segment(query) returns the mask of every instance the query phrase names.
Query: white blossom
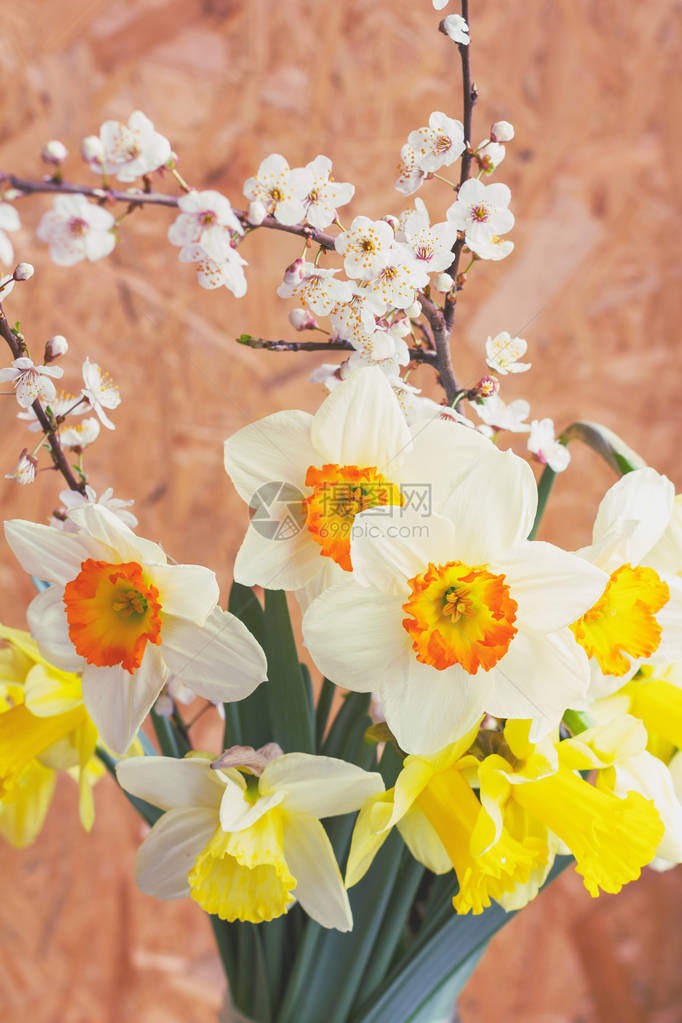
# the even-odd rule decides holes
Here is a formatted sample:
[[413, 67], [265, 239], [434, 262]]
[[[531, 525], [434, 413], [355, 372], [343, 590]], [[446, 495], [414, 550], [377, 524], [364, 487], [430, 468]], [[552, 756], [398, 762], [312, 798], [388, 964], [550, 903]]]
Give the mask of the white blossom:
[[428, 127], [423, 127], [411, 132], [408, 137], [408, 144], [418, 152], [418, 164], [421, 170], [428, 173], [436, 171], [455, 162], [465, 150], [465, 143], [463, 127], [460, 121], [450, 118], [442, 112], [436, 111], [431, 113]]
[[56, 396], [56, 390], [51, 378], [60, 378], [63, 374], [63, 368], [54, 366], [35, 365], [29, 357], [22, 356], [14, 360], [10, 368], [0, 369], [0, 382], [11, 382], [15, 390], [17, 400], [20, 406], [25, 409], [32, 405], [36, 399], [48, 402]]
[[118, 388], [109, 375], [96, 363], [90, 361], [89, 357], [85, 358], [82, 369], [84, 385], [80, 394], [85, 398], [103, 425], [112, 431], [115, 427], [106, 414], [105, 409], [112, 410], [118, 407], [121, 400]]
[[[21, 225], [19, 215], [13, 206], [5, 202], [0, 202], [0, 262], [10, 266], [14, 258], [14, 252], [12, 244], [6, 233], [8, 231], [15, 231], [20, 229]], [[5, 291], [5, 295], [9, 292]]]
[[96, 172], [101, 172], [105, 153], [105, 148], [99, 136], [91, 135], [84, 138], [81, 143], [81, 155], [84, 161], [89, 164], [91, 169]]
[[278, 222], [287, 225], [292, 225], [304, 220], [306, 211], [303, 198], [312, 188], [313, 174], [308, 168], [299, 168], [291, 169], [285, 158], [278, 154], [272, 154], [262, 161], [255, 176], [248, 179], [244, 186], [243, 193], [245, 197], [253, 201], [260, 201], [265, 207], [268, 213], [272, 214]]
[[483, 401], [474, 403], [473, 407], [479, 417], [487, 426], [512, 432], [528, 432], [531, 428], [525, 421], [530, 413], [530, 405], [525, 399], [517, 399], [507, 404], [496, 394]]
[[454, 285], [454, 280], [448, 273], [439, 273], [432, 278], [431, 283], [432, 287], [434, 287], [439, 291], [446, 293], [452, 289]]
[[512, 338], [509, 332], [503, 331], [494, 338], [488, 337], [486, 344], [486, 362], [491, 369], [503, 375], [510, 373], [519, 373], [531, 369], [531, 363], [521, 363], [517, 361], [527, 352], [527, 343], [524, 339], [517, 337]]
[[6, 479], [12, 479], [20, 485], [27, 485], [35, 481], [38, 462], [36, 458], [28, 453], [28, 449], [24, 449], [21, 454], [17, 464], [13, 473], [4, 475]]
[[4, 301], [12, 291], [15, 283], [13, 275], [7, 274], [0, 277], [0, 301]]
[[421, 187], [426, 175], [420, 164], [420, 159], [424, 152], [420, 149], [416, 149], [408, 142], [401, 147], [400, 160], [398, 167], [398, 177], [394, 185], [395, 189], [405, 195], [412, 195]]
[[444, 18], [439, 27], [441, 32], [446, 35], [456, 43], [462, 45], [468, 45], [470, 41], [469, 32], [469, 28], [466, 21], [461, 15], [455, 14], [451, 14]]
[[317, 328], [318, 324], [315, 318], [309, 310], [300, 308], [289, 310], [288, 316], [288, 320], [295, 330], [302, 331]]
[[415, 201], [415, 211], [407, 216], [404, 227], [404, 233], [407, 244], [415, 258], [429, 274], [446, 270], [452, 264], [452, 249], [457, 238], [457, 228], [449, 222], [443, 222], [430, 226], [429, 214], [423, 201], [419, 197]]
[[105, 174], [115, 174], [120, 181], [130, 182], [165, 165], [171, 156], [171, 149], [169, 141], [154, 129], [153, 123], [138, 109], [130, 115], [127, 125], [119, 121], [111, 120], [104, 122], [100, 130], [101, 151], [94, 160], [89, 161], [92, 169]]
[[400, 309], [406, 309], [414, 303], [416, 290], [425, 287], [428, 283], [428, 274], [422, 263], [416, 260], [407, 245], [395, 241], [385, 256], [385, 264], [371, 281], [367, 282], [367, 292], [376, 302]]
[[483, 140], [476, 149], [476, 153], [481, 163], [481, 168], [486, 174], [490, 174], [499, 166], [506, 156], [506, 149], [504, 145], [490, 140]]
[[[68, 393], [61, 391], [47, 401], [47, 405], [55, 417], [66, 415], [68, 413], [76, 415], [80, 415], [87, 411], [88, 407], [85, 403], [77, 405], [79, 399]], [[31, 406], [29, 406], [17, 414], [17, 418], [28, 422], [28, 429], [32, 432], [37, 432], [43, 429], [33, 410]]]
[[512, 195], [507, 185], [498, 183], [487, 186], [477, 179], [468, 179], [462, 184], [457, 199], [447, 211], [447, 219], [465, 234], [466, 244], [472, 247], [481, 239], [489, 239], [494, 235], [503, 235], [514, 226], [514, 216], [508, 207]]
[[59, 166], [65, 161], [68, 155], [68, 151], [65, 145], [60, 140], [49, 140], [43, 147], [41, 153], [41, 157], [44, 162], [50, 165]]
[[330, 159], [323, 155], [319, 155], [304, 168], [310, 172], [312, 180], [308, 191], [302, 196], [305, 209], [305, 218], [310, 225], [322, 229], [331, 225], [337, 217], [337, 208], [350, 202], [355, 192], [355, 186], [349, 183], [335, 182], [331, 176], [332, 163]]
[[283, 298], [295, 298], [303, 307], [311, 310], [318, 315], [323, 316], [329, 315], [333, 307], [339, 303], [347, 302], [352, 298], [353, 288], [351, 282], [338, 280], [334, 277], [339, 271], [335, 269], [327, 269], [314, 266], [314, 264], [306, 262], [303, 266], [303, 279], [288, 282], [284, 280], [277, 290], [277, 294]]
[[503, 120], [494, 123], [491, 127], [490, 132], [490, 137], [492, 141], [502, 143], [510, 141], [514, 138], [515, 133], [513, 125], [509, 122]]
[[137, 527], [138, 521], [135, 515], [126, 510], [134, 504], [134, 500], [124, 500], [113, 497], [113, 488], [107, 488], [98, 499], [95, 491], [90, 485], [86, 483], [85, 494], [69, 489], [62, 490], [59, 495], [66, 515], [75, 509], [88, 504], [97, 504], [101, 507], [105, 507], [131, 529]]
[[247, 215], [248, 223], [253, 226], [259, 226], [263, 222], [267, 215], [267, 210], [263, 203], [257, 199], [249, 203]]
[[432, 0], [434, 9], [438, 11], [446, 7], [450, 0]]
[[207, 238], [205, 246], [196, 243], [184, 246], [179, 253], [180, 262], [196, 264], [197, 280], [201, 287], [211, 290], [224, 286], [240, 299], [246, 293], [247, 283], [243, 268], [248, 265], [246, 260], [231, 246], [226, 238], [211, 235]]
[[241, 223], [235, 214], [228, 199], [217, 191], [208, 190], [204, 191], [192, 191], [181, 196], [178, 202], [180, 213], [168, 230], [168, 237], [171, 244], [181, 247], [191, 244], [198, 243], [205, 247], [207, 239], [214, 235], [224, 235], [226, 231], [242, 235], [244, 232]]
[[510, 255], [514, 248], [514, 244], [511, 240], [505, 239], [496, 234], [489, 237], [484, 236], [473, 238], [470, 236], [467, 242], [468, 248], [480, 258], [498, 261], [505, 258]]
[[15, 268], [12, 276], [14, 281], [16, 282], [29, 280], [35, 273], [33, 265], [27, 262], [20, 262]]
[[353, 219], [349, 230], [341, 232], [336, 238], [335, 247], [337, 252], [344, 256], [344, 269], [348, 277], [365, 280], [372, 279], [387, 263], [388, 255], [395, 240], [394, 232], [391, 226], [383, 220], [374, 221], [364, 216], [358, 216]]
[[88, 417], [75, 424], [70, 423], [59, 428], [59, 436], [61, 444], [65, 447], [72, 448], [85, 448], [94, 442], [100, 434], [100, 423], [95, 417]]
[[114, 248], [116, 239], [112, 229], [114, 225], [114, 217], [100, 206], [89, 202], [83, 195], [60, 195], [55, 198], [53, 208], [42, 216], [37, 232], [38, 238], [48, 243], [51, 258], [57, 265], [70, 266], [84, 259], [95, 261], [108, 255]]
[[545, 418], [541, 420], [533, 420], [530, 427], [530, 433], [527, 443], [528, 450], [535, 455], [540, 462], [547, 465], [555, 472], [562, 472], [569, 466], [571, 456], [568, 448], [555, 439], [554, 424], [552, 418]]

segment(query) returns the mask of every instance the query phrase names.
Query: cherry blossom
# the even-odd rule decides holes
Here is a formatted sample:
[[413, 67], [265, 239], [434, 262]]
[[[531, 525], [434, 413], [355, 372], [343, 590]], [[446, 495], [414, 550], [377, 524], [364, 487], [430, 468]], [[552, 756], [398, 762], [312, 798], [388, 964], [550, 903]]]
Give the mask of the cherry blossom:
[[444, 18], [439, 27], [441, 32], [446, 35], [456, 43], [460, 45], [468, 45], [470, 41], [469, 32], [469, 28], [466, 21], [461, 15], [455, 14], [451, 14]]
[[490, 140], [483, 140], [476, 149], [476, 154], [480, 161], [481, 169], [487, 174], [491, 174], [500, 164], [504, 160], [506, 153], [506, 149], [504, 145]]
[[446, 7], [450, 0], [432, 0], [434, 9], [438, 11]]
[[411, 132], [408, 137], [408, 143], [419, 153], [418, 164], [421, 170], [428, 173], [434, 172], [455, 162], [465, 150], [465, 143], [463, 127], [460, 121], [450, 118], [442, 112], [436, 111], [431, 113], [428, 127], [423, 127]]
[[[73, 510], [87, 504], [96, 504], [106, 508], [128, 527], [134, 529], [138, 523], [137, 517], [132, 513], [126, 510], [134, 504], [134, 500], [124, 500], [113, 497], [113, 488], [104, 489], [98, 500], [95, 490], [87, 483], [84, 494], [68, 489], [61, 490], [59, 497], [64, 507], [64, 511], [67, 516]], [[78, 528], [73, 526], [75, 532]]]
[[59, 167], [67, 158], [68, 152], [66, 146], [59, 140], [54, 139], [47, 142], [43, 147], [41, 153], [41, 158], [46, 164]]
[[331, 176], [332, 163], [330, 159], [323, 155], [319, 155], [304, 168], [312, 174], [312, 180], [310, 188], [303, 198], [305, 210], [305, 218], [309, 224], [317, 228], [324, 229], [333, 223], [337, 215], [337, 208], [350, 202], [355, 192], [355, 186], [349, 183], [336, 183]]
[[511, 240], [505, 239], [496, 234], [489, 237], [483, 236], [475, 238], [469, 237], [467, 243], [468, 248], [481, 259], [486, 259], [497, 261], [505, 258], [510, 255], [514, 248], [514, 244]]
[[514, 215], [508, 208], [511, 197], [510, 189], [501, 182], [487, 186], [477, 179], [468, 179], [462, 184], [456, 202], [451, 205], [447, 212], [447, 220], [464, 232], [467, 246], [480, 240], [490, 239], [494, 235], [503, 235], [514, 226]]
[[101, 151], [95, 146], [95, 158], [89, 161], [91, 169], [106, 174], [115, 174], [120, 181], [130, 182], [165, 165], [171, 156], [171, 149], [169, 141], [154, 129], [153, 123], [138, 109], [130, 115], [127, 125], [119, 121], [111, 120], [104, 122], [100, 130]]
[[402, 145], [398, 170], [398, 177], [394, 186], [396, 190], [406, 195], [414, 194], [421, 186], [426, 176], [420, 165], [420, 159], [424, 150], [414, 148], [409, 142]]
[[364, 280], [371, 280], [387, 263], [388, 255], [395, 240], [394, 232], [391, 226], [383, 220], [374, 221], [365, 216], [357, 216], [352, 222], [349, 230], [342, 232], [337, 238], [335, 244], [336, 251], [344, 256], [344, 269], [348, 277]]
[[77, 448], [82, 449], [93, 443], [99, 435], [100, 431], [100, 423], [95, 417], [87, 417], [77, 424], [71, 424], [60, 427], [59, 436], [62, 446], [70, 448]]
[[84, 259], [95, 261], [108, 255], [114, 248], [116, 239], [112, 230], [115, 222], [113, 216], [100, 206], [89, 202], [83, 195], [60, 195], [55, 198], [53, 209], [44, 214], [37, 230], [37, 238], [48, 243], [52, 261], [61, 266], [70, 266]]
[[430, 226], [429, 215], [423, 200], [416, 198], [415, 203], [416, 210], [409, 214], [405, 220], [404, 233], [407, 244], [417, 261], [430, 273], [445, 271], [452, 263], [452, 249], [457, 237], [457, 228], [449, 222], [444, 222]]
[[491, 127], [490, 132], [490, 137], [492, 141], [502, 143], [510, 141], [514, 138], [515, 134], [513, 125], [509, 122], [503, 120], [494, 123]]
[[489, 337], [486, 343], [486, 362], [491, 369], [503, 375], [510, 373], [519, 373], [531, 369], [531, 363], [521, 363], [517, 361], [527, 352], [527, 342], [523, 339], [518, 337], [512, 338], [509, 332], [503, 331], [494, 338]]
[[[48, 399], [48, 406], [55, 417], [63, 416], [67, 414], [80, 415], [87, 411], [87, 403], [79, 404], [79, 398], [65, 392], [61, 391]], [[28, 422], [28, 429], [32, 432], [39, 432], [42, 427], [35, 414], [34, 410], [29, 406], [17, 414], [17, 418]]]
[[366, 345], [376, 329], [376, 321], [374, 313], [369, 306], [366, 294], [357, 288], [349, 300], [339, 303], [330, 311], [330, 322], [336, 336], [349, 342], [360, 350]]
[[243, 189], [244, 196], [253, 201], [260, 201], [266, 209], [279, 222], [286, 225], [292, 225], [304, 220], [306, 213], [304, 197], [310, 194], [313, 186], [313, 172], [307, 168], [299, 168], [291, 169], [285, 158], [278, 154], [272, 154], [262, 161], [255, 177], [248, 178]]
[[173, 245], [181, 247], [195, 243], [205, 245], [207, 238], [214, 234], [223, 235], [225, 231], [243, 234], [244, 230], [228, 199], [217, 191], [207, 190], [205, 191], [192, 191], [180, 197], [177, 204], [181, 212], [168, 230], [168, 238]]
[[[6, 233], [8, 231], [15, 231], [20, 229], [21, 225], [19, 215], [12, 205], [5, 202], [0, 202], [0, 262], [9, 265], [13, 264], [14, 252], [12, 244]], [[10, 289], [6, 289], [4, 295], [8, 294]]]
[[425, 287], [428, 283], [428, 274], [422, 263], [416, 260], [408, 246], [395, 241], [386, 255], [386, 263], [367, 285], [367, 293], [381, 304], [405, 310], [414, 303], [416, 290]]
[[347, 281], [336, 280], [335, 276], [338, 270], [320, 268], [311, 263], [303, 263], [304, 276], [299, 280], [295, 279], [291, 282], [283, 281], [277, 290], [277, 294], [283, 298], [295, 297], [304, 307], [311, 310], [318, 315], [327, 316], [335, 305], [349, 301], [352, 297], [353, 291], [352, 284]]
[[226, 238], [212, 234], [206, 240], [206, 245], [194, 244], [184, 246], [179, 253], [180, 262], [196, 263], [197, 279], [201, 287], [211, 290], [224, 286], [240, 299], [246, 293], [247, 283], [243, 268], [248, 265], [246, 260], [231, 246]]
[[56, 396], [56, 390], [51, 378], [60, 378], [63, 374], [63, 368], [54, 366], [35, 365], [29, 357], [22, 356], [14, 360], [10, 368], [0, 369], [0, 382], [11, 382], [15, 390], [17, 400], [22, 409], [27, 409], [37, 399], [44, 401], [49, 401]]
[[121, 400], [118, 388], [109, 375], [96, 363], [90, 361], [89, 357], [85, 358], [82, 369], [84, 385], [80, 393], [86, 399], [101, 422], [107, 429], [114, 430], [114, 425], [106, 414], [105, 409], [112, 410], [118, 407]]
[[541, 420], [533, 420], [530, 427], [530, 433], [527, 443], [528, 450], [533, 453], [542, 464], [546, 464], [556, 473], [564, 471], [568, 467], [571, 457], [568, 448], [555, 439], [554, 424], [552, 418], [545, 418]]
[[530, 426], [525, 422], [530, 412], [530, 405], [525, 399], [516, 399], [507, 405], [498, 395], [494, 395], [484, 401], [475, 403], [473, 407], [481, 420], [488, 426], [497, 429], [502, 429], [517, 433], [530, 431]]
[[23, 449], [17, 464], [13, 473], [4, 475], [6, 479], [12, 479], [20, 485], [27, 485], [35, 481], [38, 463], [36, 458], [33, 455], [29, 454], [27, 449]]

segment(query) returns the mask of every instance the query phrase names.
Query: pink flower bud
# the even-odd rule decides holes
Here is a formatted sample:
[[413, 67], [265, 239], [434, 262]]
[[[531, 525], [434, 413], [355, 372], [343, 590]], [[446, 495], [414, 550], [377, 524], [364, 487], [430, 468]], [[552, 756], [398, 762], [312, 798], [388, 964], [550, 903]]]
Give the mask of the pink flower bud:
[[249, 203], [247, 218], [248, 222], [253, 226], [260, 226], [267, 215], [267, 210], [263, 203], [258, 200], [255, 200]]
[[98, 136], [92, 135], [83, 139], [81, 145], [81, 155], [84, 160], [91, 164], [101, 164], [104, 157], [104, 146], [101, 140]]
[[308, 330], [317, 328], [318, 324], [311, 312], [305, 309], [298, 308], [289, 311], [288, 318], [291, 325], [298, 331]]
[[34, 482], [38, 463], [36, 458], [28, 454], [27, 449], [23, 449], [13, 474], [5, 474], [6, 479], [14, 479], [19, 485], [26, 485]]
[[55, 335], [45, 344], [44, 363], [47, 364], [52, 361], [65, 354], [68, 350], [68, 343], [65, 337], [61, 335]]
[[514, 137], [514, 128], [512, 124], [506, 121], [498, 121], [491, 126], [490, 133], [490, 137], [493, 142], [499, 142], [501, 143], [511, 141]]
[[43, 147], [41, 154], [42, 161], [49, 165], [59, 166], [65, 161], [68, 155], [68, 151], [64, 144], [58, 140], [49, 140]]
[[16, 266], [12, 276], [13, 276], [14, 281], [25, 281], [31, 278], [34, 273], [34, 268], [32, 264], [23, 261]]
[[285, 284], [297, 284], [302, 281], [305, 275], [304, 263], [303, 258], [299, 257], [287, 267], [284, 273], [283, 280]]
[[498, 395], [500, 388], [499, 382], [495, 376], [487, 375], [480, 380], [476, 388], [478, 397], [486, 399]]

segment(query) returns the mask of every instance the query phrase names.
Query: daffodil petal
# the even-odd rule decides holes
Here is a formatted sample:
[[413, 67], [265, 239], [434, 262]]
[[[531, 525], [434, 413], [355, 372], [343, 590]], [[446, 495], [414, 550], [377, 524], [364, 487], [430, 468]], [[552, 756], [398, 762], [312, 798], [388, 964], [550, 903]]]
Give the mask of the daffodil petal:
[[305, 526], [296, 534], [286, 538], [278, 539], [262, 536], [250, 523], [237, 555], [234, 566], [234, 578], [243, 585], [252, 586], [257, 585], [273, 589], [297, 590], [313, 583], [331, 559], [322, 557], [319, 545], [315, 543]]
[[674, 486], [670, 480], [649, 467], [645, 467], [626, 474], [609, 489], [600, 504], [593, 528], [593, 544], [597, 544], [624, 524], [635, 521], [638, 525], [634, 531], [629, 531], [626, 547], [619, 555], [621, 561], [628, 561], [635, 567], [664, 534], [672, 514], [674, 498]]
[[83, 701], [104, 743], [121, 756], [129, 746], [164, 685], [167, 672], [158, 649], [148, 645], [139, 669], [132, 674], [118, 665], [111, 667], [87, 666], [82, 677]]
[[190, 889], [187, 877], [197, 858], [210, 841], [217, 826], [216, 810], [200, 807], [192, 808], [174, 809], [165, 814], [156, 822], [138, 850], [135, 873], [138, 886], [143, 893], [165, 900], [173, 900], [190, 896]]
[[62, 586], [52, 585], [34, 597], [27, 610], [27, 622], [43, 656], [47, 661], [64, 671], [79, 672], [84, 669], [86, 662], [76, 651], [69, 637], [68, 625], [63, 598], [64, 592]]
[[215, 573], [202, 566], [196, 565], [157, 565], [151, 573], [151, 578], [159, 593], [159, 599], [164, 613], [182, 618], [202, 626], [219, 600], [219, 589]]
[[443, 874], [453, 870], [453, 865], [443, 844], [435, 829], [421, 810], [417, 807], [413, 807], [401, 819], [396, 825], [412, 856], [435, 874]]
[[291, 873], [296, 879], [295, 895], [301, 906], [310, 917], [323, 926], [345, 932], [352, 929], [352, 916], [349, 901], [331, 844], [321, 823], [314, 817], [304, 814], [286, 814], [284, 828], [284, 854]]
[[139, 537], [123, 523], [121, 519], [102, 505], [87, 503], [72, 510], [69, 514], [71, 519], [85, 534], [115, 553], [113, 560], [110, 554], [105, 555], [102, 560], [120, 562], [130, 561], [149, 564], [165, 565], [167, 561], [166, 555], [161, 547], [152, 541]]
[[301, 753], [291, 753], [275, 758], [268, 763], [260, 780], [259, 789], [261, 793], [280, 792], [284, 793], [283, 806], [288, 812], [308, 814], [320, 818], [349, 813], [359, 809], [365, 800], [383, 789], [383, 784], [380, 774], [370, 773], [353, 764], [332, 758]]
[[30, 522], [23, 520], [10, 520], [5, 523], [5, 536], [10, 547], [24, 570], [39, 579], [63, 586], [77, 575], [84, 560], [91, 557], [100, 557], [106, 553], [106, 548], [89, 537], [60, 530], [43, 524]]
[[194, 756], [183, 759], [163, 756], [139, 756], [122, 759], [118, 762], [116, 772], [119, 783], [126, 791], [164, 810], [186, 807], [200, 807], [217, 809], [223, 794], [224, 786], [210, 766], [210, 758]]
[[419, 512], [393, 507], [372, 509], [359, 514], [354, 519], [351, 540], [351, 555], [354, 577], [360, 585], [376, 587], [386, 594], [409, 595], [408, 580], [424, 570], [429, 563], [444, 563], [451, 559], [456, 548], [456, 530], [451, 520], [435, 514], [425, 517]]
[[309, 413], [295, 410], [278, 412], [245, 426], [227, 440], [224, 447], [224, 460], [225, 468], [240, 496], [249, 504], [257, 491], [267, 484], [281, 481], [292, 485], [304, 492], [306, 472], [309, 466], [315, 463], [318, 457], [310, 438], [312, 417]]

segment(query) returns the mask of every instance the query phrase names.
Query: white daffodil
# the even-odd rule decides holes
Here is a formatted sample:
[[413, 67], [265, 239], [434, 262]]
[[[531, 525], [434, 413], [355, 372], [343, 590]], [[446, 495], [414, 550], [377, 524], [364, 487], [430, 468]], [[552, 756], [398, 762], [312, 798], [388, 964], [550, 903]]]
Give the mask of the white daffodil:
[[335, 244], [336, 251], [344, 256], [344, 270], [348, 277], [361, 280], [369, 280], [375, 277], [380, 270], [387, 265], [390, 252], [395, 240], [394, 232], [390, 224], [383, 220], [374, 221], [364, 216], [357, 216], [352, 222], [349, 230], [341, 232], [337, 237]]
[[527, 352], [527, 343], [524, 339], [516, 337], [512, 338], [509, 332], [503, 331], [493, 338], [489, 337], [486, 343], [486, 362], [491, 369], [501, 374], [525, 372], [531, 368], [531, 363], [525, 364], [518, 361]]
[[332, 164], [331, 160], [323, 155], [318, 155], [314, 160], [307, 164], [305, 169], [311, 173], [312, 181], [309, 189], [303, 197], [303, 201], [305, 209], [305, 218], [309, 224], [320, 229], [324, 229], [333, 223], [337, 215], [337, 208], [350, 202], [355, 192], [355, 186], [349, 183], [335, 182], [331, 176]]
[[82, 373], [84, 386], [81, 390], [81, 394], [96, 414], [102, 425], [111, 430], [115, 428], [113, 424], [106, 414], [105, 409], [112, 410], [120, 405], [121, 400], [118, 388], [107, 372], [102, 370], [98, 364], [90, 361], [88, 356], [83, 362]]
[[168, 230], [168, 237], [171, 244], [181, 247], [191, 244], [198, 243], [203, 245], [207, 237], [212, 233], [222, 234], [225, 230], [239, 234], [245, 233], [241, 223], [235, 214], [228, 199], [217, 191], [211, 190], [198, 191], [194, 190], [181, 196], [178, 202], [180, 213]]
[[13, 360], [12, 367], [0, 369], [0, 382], [10, 382], [14, 388], [17, 400], [22, 409], [27, 409], [37, 400], [49, 402], [56, 397], [56, 390], [51, 378], [61, 378], [63, 374], [63, 368], [55, 366], [35, 365], [30, 357], [22, 356]]
[[457, 228], [447, 221], [430, 226], [429, 215], [423, 200], [416, 198], [415, 203], [416, 210], [406, 217], [404, 227], [405, 239], [415, 258], [429, 274], [447, 270], [453, 261], [452, 249], [457, 239]]
[[4, 523], [9, 545], [23, 568], [29, 573], [52, 584], [29, 605], [27, 622], [44, 656], [62, 670], [82, 672], [83, 702], [104, 740], [115, 752], [124, 753], [171, 673], [179, 677], [199, 695], [214, 702], [240, 699], [248, 695], [266, 676], [264, 653], [240, 621], [217, 606], [218, 588], [214, 573], [200, 566], [169, 565], [161, 546], [133, 534], [111, 510], [89, 503], [68, 513], [80, 531], [73, 533], [19, 519]]
[[463, 124], [439, 111], [435, 111], [430, 114], [428, 127], [423, 127], [410, 132], [407, 143], [419, 153], [418, 164], [421, 170], [426, 173], [432, 173], [455, 162], [463, 154], [465, 147]]
[[[351, 540], [352, 578], [332, 586], [310, 605], [303, 620], [303, 637], [319, 669], [337, 684], [356, 691], [378, 691], [388, 724], [403, 749], [411, 753], [432, 753], [461, 737], [485, 711], [497, 717], [533, 719], [534, 735], [546, 734], [587, 690], [589, 675], [587, 660], [576, 648], [567, 626], [574, 620], [575, 608], [587, 608], [604, 586], [606, 573], [550, 544], [526, 540], [536, 515], [537, 491], [532, 471], [526, 462], [489, 444], [443, 504], [425, 520], [409, 510], [390, 519], [370, 509], [356, 519]], [[443, 471], [453, 457], [447, 450], [446, 436], [474, 438], [478, 433], [452, 423], [442, 423], [444, 442], [437, 455]]]
[[313, 186], [314, 174], [309, 168], [299, 168], [291, 169], [285, 158], [278, 154], [272, 154], [262, 161], [255, 176], [246, 181], [243, 191], [244, 196], [253, 202], [258, 201], [262, 203], [269, 214], [273, 215], [278, 222], [288, 225], [292, 225], [304, 220], [306, 215], [306, 208], [304, 197], [308, 196]]
[[514, 225], [515, 219], [513, 214], [508, 208], [511, 197], [511, 192], [507, 185], [500, 183], [485, 185], [477, 179], [468, 179], [462, 185], [459, 191], [457, 200], [449, 208], [446, 215], [448, 221], [464, 232], [466, 244], [473, 248], [480, 240], [489, 241], [491, 237], [506, 234]]
[[601, 568], [609, 575], [608, 582], [598, 601], [572, 627], [576, 639], [589, 656], [592, 673], [591, 699], [606, 696], [618, 689], [636, 669], [643, 659], [666, 665], [682, 659], [682, 558], [671, 557], [671, 543], [679, 528], [673, 483], [666, 477], [648, 467], [628, 473], [610, 488], [601, 502], [593, 528], [592, 544], [577, 553]]
[[314, 415], [301, 411], [278, 412], [241, 429], [225, 442], [225, 467], [241, 497], [251, 506], [251, 522], [235, 562], [235, 578], [246, 585], [297, 590], [314, 584], [320, 588], [351, 570], [350, 541], [355, 516], [365, 508], [382, 508], [389, 523], [396, 507], [413, 506], [425, 517], [433, 501], [444, 501], [475, 460], [491, 445], [475, 432], [440, 421], [437, 417], [410, 430], [388, 379], [379, 367], [363, 367], [337, 385]]
[[108, 256], [115, 246], [116, 239], [112, 229], [115, 223], [113, 215], [97, 204], [89, 202], [83, 195], [58, 195], [54, 201], [53, 209], [44, 214], [36, 231], [38, 238], [49, 245], [50, 256], [54, 263], [61, 266], [70, 266], [84, 259], [95, 261]]
[[100, 130], [100, 137], [101, 146], [96, 147], [96, 158], [89, 162], [92, 169], [100, 173], [116, 175], [120, 181], [130, 182], [165, 165], [171, 156], [170, 142], [154, 129], [153, 123], [138, 109], [130, 115], [127, 125], [121, 122], [110, 120], [103, 123]]
[[136, 878], [141, 891], [166, 901], [190, 896], [207, 912], [229, 921], [265, 922], [285, 914], [297, 900], [308, 915], [323, 926], [348, 932], [352, 926], [351, 910], [336, 860], [320, 818], [353, 812], [384, 787], [379, 775], [340, 760], [299, 753], [283, 754], [273, 743], [259, 751], [237, 746], [214, 761], [198, 753], [183, 760], [156, 756], [132, 758], [118, 763], [117, 778], [125, 790], [165, 810], [138, 851]]
[[562, 472], [568, 467], [571, 457], [567, 446], [559, 442], [555, 437], [554, 424], [552, 418], [547, 418], [540, 420], [533, 420], [530, 425], [530, 433], [527, 443], [528, 450], [535, 455], [540, 462], [547, 465], [555, 472]]
[[420, 161], [424, 151], [405, 142], [401, 149], [398, 170], [398, 177], [394, 185], [395, 189], [405, 195], [414, 194], [422, 185], [426, 177], [426, 172], [421, 168]]
[[[0, 202], [0, 263], [11, 266], [14, 260], [14, 251], [13, 246], [10, 240], [7, 236], [6, 232], [19, 230], [21, 226], [19, 215], [15, 208], [8, 203]], [[12, 288], [7, 286], [3, 289], [3, 300], [9, 293]]]

